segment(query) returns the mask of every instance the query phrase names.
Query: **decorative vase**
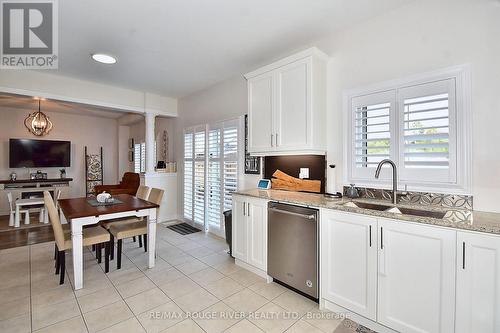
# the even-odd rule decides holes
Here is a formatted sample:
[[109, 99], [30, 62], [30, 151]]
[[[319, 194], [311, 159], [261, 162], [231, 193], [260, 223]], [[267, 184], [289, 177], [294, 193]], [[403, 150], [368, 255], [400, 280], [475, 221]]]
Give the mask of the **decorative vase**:
[[101, 193], [97, 195], [96, 200], [100, 203], [104, 203], [108, 201], [111, 197], [111, 194], [108, 193], [104, 191], [104, 192]]

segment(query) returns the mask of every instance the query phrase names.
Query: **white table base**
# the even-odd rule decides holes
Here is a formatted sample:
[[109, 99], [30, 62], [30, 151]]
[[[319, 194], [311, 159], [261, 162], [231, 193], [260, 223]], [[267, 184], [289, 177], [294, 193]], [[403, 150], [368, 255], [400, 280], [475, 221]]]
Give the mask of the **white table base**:
[[83, 288], [83, 226], [88, 225], [96, 224], [100, 221], [119, 218], [136, 217], [146, 217], [147, 221], [148, 231], [147, 235], [148, 239], [148, 267], [152, 269], [155, 265], [156, 219], [156, 208], [153, 208], [136, 211], [135, 210], [125, 212], [101, 215], [94, 217], [86, 217], [70, 219], [72, 239], [72, 250], [74, 277], [74, 289], [77, 290]]

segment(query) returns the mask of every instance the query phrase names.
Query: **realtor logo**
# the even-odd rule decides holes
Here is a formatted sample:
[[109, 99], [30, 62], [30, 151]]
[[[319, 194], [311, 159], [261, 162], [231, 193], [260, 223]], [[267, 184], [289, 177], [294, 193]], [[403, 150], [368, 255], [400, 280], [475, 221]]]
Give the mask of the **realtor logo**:
[[56, 0], [33, 0], [29, 1], [15, 0], [0, 0], [1, 10], [0, 16], [2, 21], [1, 28], [1, 59], [0, 68], [5, 69], [57, 69], [58, 65], [57, 12], [57, 5]]

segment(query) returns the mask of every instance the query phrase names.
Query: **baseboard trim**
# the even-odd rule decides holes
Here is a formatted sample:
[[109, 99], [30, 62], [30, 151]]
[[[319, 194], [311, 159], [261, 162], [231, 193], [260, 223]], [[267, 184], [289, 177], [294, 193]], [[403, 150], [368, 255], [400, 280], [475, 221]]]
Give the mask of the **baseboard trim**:
[[320, 303], [320, 309], [324, 310], [325, 309], [337, 313], [345, 314], [347, 318], [370, 329], [380, 333], [398, 333], [398, 332], [380, 324], [362, 316], [350, 311], [343, 307], [324, 299], [321, 299], [319, 305]]
[[238, 259], [235, 259], [235, 264], [245, 269], [250, 271], [255, 274], [267, 280], [268, 278], [267, 272], [248, 264]]

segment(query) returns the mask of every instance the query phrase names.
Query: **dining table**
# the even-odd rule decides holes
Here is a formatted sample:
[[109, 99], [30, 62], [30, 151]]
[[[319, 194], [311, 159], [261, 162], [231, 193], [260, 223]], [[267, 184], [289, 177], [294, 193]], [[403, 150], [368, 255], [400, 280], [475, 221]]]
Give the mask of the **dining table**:
[[138, 198], [128, 194], [118, 194], [113, 196], [114, 201], [106, 204], [96, 204], [95, 199], [85, 197], [61, 199], [58, 200], [60, 209], [66, 220], [70, 224], [72, 244], [72, 250], [74, 277], [74, 286], [75, 290], [83, 288], [83, 227], [89, 225], [94, 225], [106, 220], [116, 220], [135, 217], [140, 218], [145, 218], [147, 221], [148, 268], [153, 268], [155, 264], [155, 249], [156, 233], [157, 211], [158, 205]]

